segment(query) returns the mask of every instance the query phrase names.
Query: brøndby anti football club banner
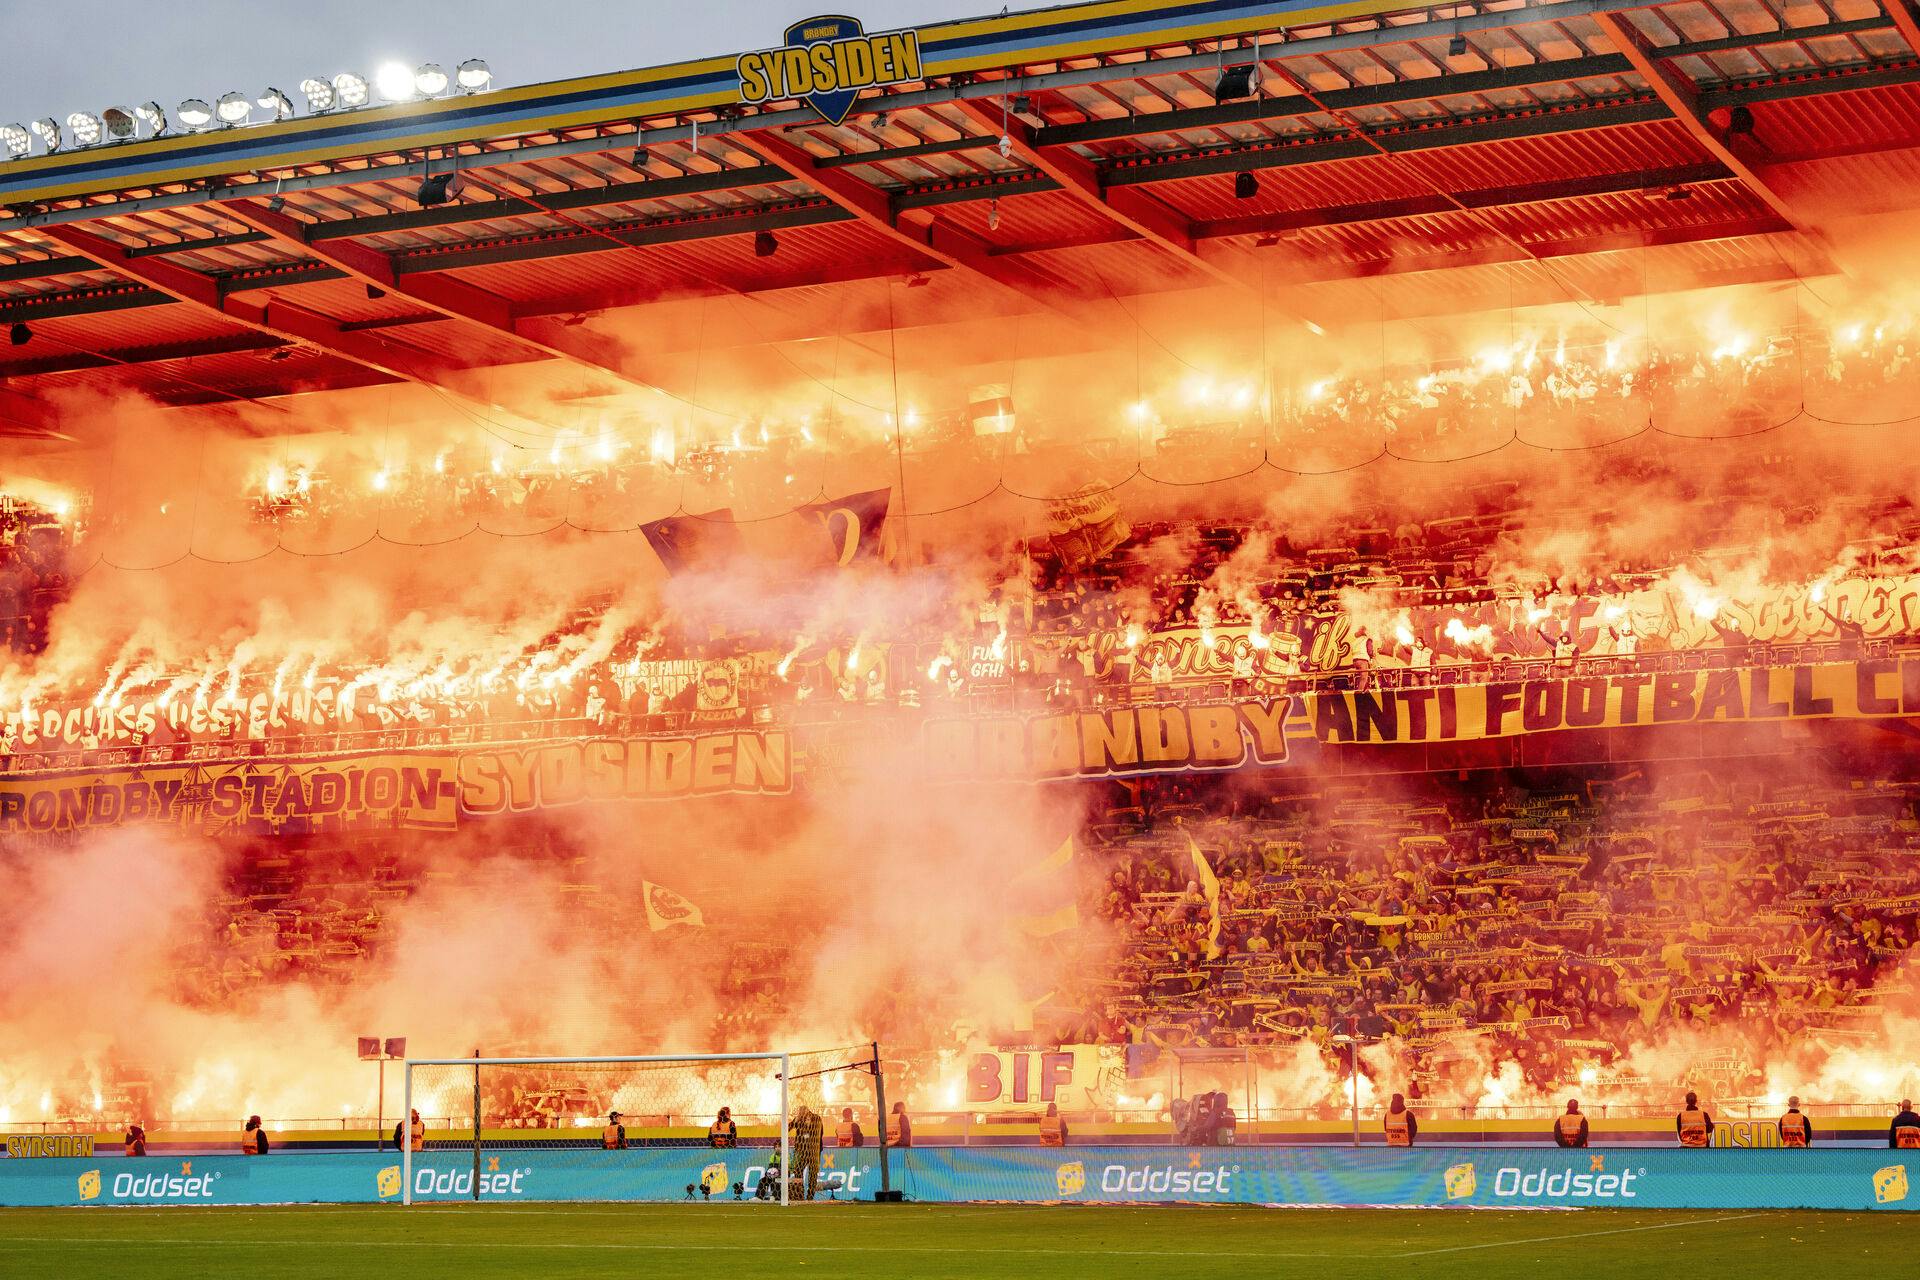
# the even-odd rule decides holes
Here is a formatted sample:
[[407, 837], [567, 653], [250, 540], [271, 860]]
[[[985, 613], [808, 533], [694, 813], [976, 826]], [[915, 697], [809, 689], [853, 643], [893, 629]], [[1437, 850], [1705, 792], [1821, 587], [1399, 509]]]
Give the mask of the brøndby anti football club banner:
[[[463, 819], [602, 801], [679, 799], [726, 794], [785, 794], [799, 782], [826, 786], [852, 768], [952, 782], [1049, 782], [1187, 771], [1285, 766], [1296, 743], [1384, 748], [1429, 746], [1570, 731], [1759, 725], [1837, 719], [1890, 721], [1920, 715], [1920, 657], [1806, 665], [1601, 675], [1565, 674], [1523, 681], [1269, 694], [1258, 680], [1244, 697], [1121, 703], [1024, 714], [976, 714], [955, 705], [883, 706], [861, 720], [508, 744], [470, 748], [433, 747], [311, 759], [133, 764], [0, 775], [0, 835], [159, 821], [208, 828], [245, 822], [366, 821], [427, 829], [452, 827]], [[841, 735], [848, 728], [886, 738], [886, 752], [849, 750]]]

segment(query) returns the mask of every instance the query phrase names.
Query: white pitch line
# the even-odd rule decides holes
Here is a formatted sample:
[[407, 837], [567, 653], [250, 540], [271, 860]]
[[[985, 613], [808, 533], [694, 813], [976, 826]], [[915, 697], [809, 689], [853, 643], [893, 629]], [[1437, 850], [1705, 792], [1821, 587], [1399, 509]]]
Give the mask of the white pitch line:
[[1391, 1255], [1397, 1259], [1415, 1258], [1455, 1252], [1508, 1247], [1528, 1244], [1555, 1243], [1571, 1240], [1641, 1232], [1647, 1232], [1733, 1221], [1765, 1216], [1763, 1213], [1756, 1212], [1710, 1218], [1661, 1223], [1589, 1232], [1572, 1233], [1443, 1247]]
[[[361, 1247], [385, 1251], [397, 1248], [434, 1249], [568, 1250], [721, 1253], [756, 1252], [770, 1253], [907, 1254], [946, 1254], [977, 1255], [1208, 1259], [1221, 1258], [1353, 1258], [1353, 1253], [1249, 1251], [1169, 1251], [1043, 1248], [982, 1248], [975, 1246], [869, 1246], [750, 1244], [731, 1241], [707, 1244], [615, 1242], [525, 1242], [374, 1240], [351, 1239], [303, 1240], [220, 1237], [186, 1238], [131, 1236], [121, 1238], [20, 1236], [0, 1235], [0, 1244], [27, 1243], [135, 1248], [158, 1244], [225, 1249], [235, 1245], [289, 1246], [327, 1248]], [[1391, 1255], [1358, 1255], [1378, 1259]]]

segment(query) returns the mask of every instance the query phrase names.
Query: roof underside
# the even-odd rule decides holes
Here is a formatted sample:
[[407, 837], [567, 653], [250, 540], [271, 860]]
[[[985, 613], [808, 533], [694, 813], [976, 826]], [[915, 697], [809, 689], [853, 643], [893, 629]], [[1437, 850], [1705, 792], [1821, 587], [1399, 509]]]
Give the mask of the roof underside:
[[[657, 309], [663, 321], [689, 298], [753, 300], [753, 323], [727, 342], [788, 341], [845, 331], [876, 282], [943, 284], [927, 296], [984, 313], [1070, 310], [1081, 299], [1217, 288], [1331, 324], [1364, 298], [1367, 314], [1414, 314], [1635, 292], [1643, 283], [1745, 281], [1850, 269], [1834, 228], [1920, 202], [1920, 38], [1905, 0], [1701, 0], [1645, 7], [1595, 0], [1533, 5], [1509, 0], [963, 73], [867, 93], [844, 123], [757, 124], [794, 117], [793, 102], [581, 125], [400, 153], [369, 153], [154, 187], [93, 191], [15, 208], [0, 223], [0, 325], [29, 325], [28, 341], [0, 347], [0, 430], [21, 436], [56, 427], [55, 393], [134, 391], [167, 405], [236, 403], [324, 389], [407, 381], [472, 395], [466, 372], [516, 365], [554, 386], [650, 386], [648, 357], [601, 332], [605, 313]], [[464, 184], [449, 205], [419, 205], [419, 174], [447, 169], [456, 153]], [[1256, 97], [1215, 103], [1218, 65], [1257, 62]], [[713, 339], [663, 322], [663, 349]]]

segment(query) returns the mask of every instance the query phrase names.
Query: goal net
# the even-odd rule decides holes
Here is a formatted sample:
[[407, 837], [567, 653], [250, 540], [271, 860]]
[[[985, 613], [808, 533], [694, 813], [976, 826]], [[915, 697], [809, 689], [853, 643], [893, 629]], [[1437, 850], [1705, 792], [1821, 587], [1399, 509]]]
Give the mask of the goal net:
[[803, 1198], [849, 1199], [879, 1189], [868, 1161], [836, 1158], [852, 1131], [865, 1147], [877, 1147], [884, 1128], [875, 1045], [843, 1049], [708, 1055], [607, 1057], [483, 1057], [407, 1061], [402, 1116], [394, 1135], [401, 1162], [379, 1172], [379, 1195], [405, 1203], [456, 1200], [753, 1201], [784, 1204]]

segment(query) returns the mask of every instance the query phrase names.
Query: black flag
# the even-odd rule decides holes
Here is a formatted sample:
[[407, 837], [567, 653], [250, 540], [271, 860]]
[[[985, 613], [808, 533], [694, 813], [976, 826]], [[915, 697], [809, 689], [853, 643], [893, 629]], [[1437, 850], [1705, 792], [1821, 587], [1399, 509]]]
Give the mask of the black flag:
[[640, 529], [670, 574], [713, 567], [737, 552], [741, 544], [741, 537], [731, 509], [724, 508], [699, 515], [671, 516], [642, 525]]
[[852, 494], [838, 499], [805, 506], [801, 510], [809, 517], [819, 522], [829, 541], [828, 555], [833, 563], [843, 566], [866, 560], [883, 559], [883, 533], [890, 502], [890, 488]]

